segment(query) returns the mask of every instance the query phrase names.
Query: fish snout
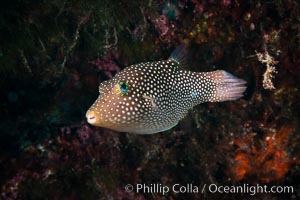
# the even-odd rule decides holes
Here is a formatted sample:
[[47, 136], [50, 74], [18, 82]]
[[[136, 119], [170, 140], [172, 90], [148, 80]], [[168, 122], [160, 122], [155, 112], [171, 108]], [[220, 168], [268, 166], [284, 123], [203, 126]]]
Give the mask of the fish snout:
[[96, 113], [93, 111], [88, 110], [86, 114], [87, 122], [93, 125], [94, 124], [98, 121], [97, 120]]

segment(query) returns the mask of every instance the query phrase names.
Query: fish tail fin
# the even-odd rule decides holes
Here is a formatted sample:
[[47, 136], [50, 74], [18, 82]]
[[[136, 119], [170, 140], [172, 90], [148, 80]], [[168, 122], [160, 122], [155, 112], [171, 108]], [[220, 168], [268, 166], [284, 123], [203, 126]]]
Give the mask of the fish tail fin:
[[220, 102], [224, 101], [235, 100], [241, 98], [246, 89], [246, 83], [247, 82], [242, 79], [238, 78], [227, 72], [223, 70], [216, 70], [218, 71], [209, 72], [210, 75], [209, 75], [212, 80], [214, 86], [214, 93], [209, 101], [212, 102]]

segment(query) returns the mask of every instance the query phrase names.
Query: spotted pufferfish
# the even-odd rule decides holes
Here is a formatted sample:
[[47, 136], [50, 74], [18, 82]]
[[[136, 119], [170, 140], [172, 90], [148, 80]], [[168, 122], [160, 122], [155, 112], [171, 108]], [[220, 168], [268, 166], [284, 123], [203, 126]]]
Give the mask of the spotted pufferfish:
[[178, 47], [171, 55], [169, 59], [155, 62], [149, 62], [132, 65], [119, 72], [111, 79], [100, 84], [99, 89], [100, 95], [86, 113], [87, 122], [95, 126], [105, 127], [116, 131], [140, 134], [151, 134], [165, 131], [170, 129], [177, 125], [180, 120], [185, 117], [189, 110], [200, 103], [207, 102], [219, 102], [238, 99], [242, 97], [246, 88], [244, 80], [237, 78], [226, 71], [220, 70], [209, 72], [192, 72], [183, 69], [182, 64], [185, 60], [185, 47]]

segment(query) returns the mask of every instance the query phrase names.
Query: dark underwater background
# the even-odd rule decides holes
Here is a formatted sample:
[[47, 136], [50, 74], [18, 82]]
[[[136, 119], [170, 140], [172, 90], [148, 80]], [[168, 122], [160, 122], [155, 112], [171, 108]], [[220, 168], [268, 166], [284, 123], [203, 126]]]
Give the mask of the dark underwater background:
[[[116, 0], [51, 0], [13, 0], [0, 3], [0, 178], [1, 189], [0, 199], [190, 199], [247, 199], [251, 198], [268, 200], [300, 199], [300, 176], [299, 93], [300, 39], [300, 2], [295, 0], [278, 1], [202, 0], [142, 0], [138, 1]], [[175, 48], [182, 44], [188, 46], [190, 51], [188, 71], [208, 71], [223, 69], [247, 81], [247, 90], [244, 98], [236, 101], [217, 103], [205, 103], [197, 106], [174, 128], [166, 132], [150, 135], [138, 135], [117, 132], [103, 128], [90, 126], [86, 121], [85, 113], [98, 95], [98, 85], [129, 65], [142, 62], [166, 59]], [[164, 196], [158, 193], [126, 192], [125, 185], [138, 183], [147, 184], [159, 184], [171, 186], [177, 183], [183, 185], [192, 184], [198, 186], [213, 184], [226, 186], [241, 185], [293, 186], [294, 193], [261, 193], [253, 196], [246, 194], [197, 193], [169, 193]]]

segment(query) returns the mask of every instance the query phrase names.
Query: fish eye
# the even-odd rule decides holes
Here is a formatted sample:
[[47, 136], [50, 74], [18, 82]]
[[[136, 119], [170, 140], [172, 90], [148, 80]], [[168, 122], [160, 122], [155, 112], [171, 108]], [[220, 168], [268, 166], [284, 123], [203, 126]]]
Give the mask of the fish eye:
[[128, 82], [123, 83], [125, 82], [120, 82], [119, 85], [120, 89], [122, 93], [128, 93]]
[[117, 93], [118, 94], [122, 96], [124, 95], [128, 95], [129, 91], [130, 93], [129, 87], [129, 83], [126, 81], [120, 81], [118, 84]]

